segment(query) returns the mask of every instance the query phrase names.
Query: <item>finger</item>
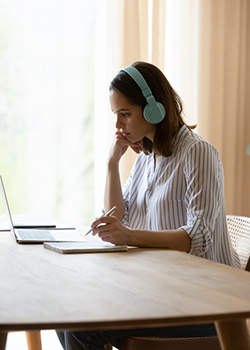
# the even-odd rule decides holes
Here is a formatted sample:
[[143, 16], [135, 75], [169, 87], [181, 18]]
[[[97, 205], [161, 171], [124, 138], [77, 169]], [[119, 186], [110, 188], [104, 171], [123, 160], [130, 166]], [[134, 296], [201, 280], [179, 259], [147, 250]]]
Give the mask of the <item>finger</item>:
[[111, 221], [115, 219], [115, 217], [113, 216], [105, 216], [103, 215], [101, 216], [92, 222], [91, 227], [92, 228], [96, 228], [100, 225], [103, 224], [107, 224], [111, 222]]
[[102, 240], [103, 241], [112, 243], [112, 240], [110, 236], [106, 236], [101, 238]]
[[136, 152], [138, 154], [143, 150], [141, 146], [131, 146], [131, 147], [135, 153]]
[[104, 215], [101, 215], [97, 217], [95, 217], [94, 221], [95, 219], [95, 221], [99, 219]]
[[111, 230], [113, 227], [112, 223], [109, 221], [105, 221], [107, 222], [103, 222], [99, 224], [99, 225], [94, 228], [94, 231], [98, 234], [106, 232]]
[[108, 218], [104, 216], [106, 215], [102, 215], [96, 218], [95, 219], [91, 224], [91, 228], [95, 229], [93, 228], [95, 228], [102, 223], [103, 223], [103, 219], [106, 218]]
[[99, 238], [104, 239], [102, 238], [106, 237], [110, 235], [110, 231], [104, 227], [106, 227], [106, 225], [101, 225], [103, 226], [100, 226], [95, 229], [93, 230], [95, 231], [93, 231], [96, 236], [97, 234]]
[[130, 142], [127, 138], [124, 138], [124, 136], [117, 136], [116, 140], [115, 141], [115, 145], [120, 148], [123, 154], [125, 153], [128, 147], [131, 147], [135, 153], [136, 151], [137, 155], [139, 153], [143, 150], [142, 145], [142, 141], [139, 141], [135, 143]]

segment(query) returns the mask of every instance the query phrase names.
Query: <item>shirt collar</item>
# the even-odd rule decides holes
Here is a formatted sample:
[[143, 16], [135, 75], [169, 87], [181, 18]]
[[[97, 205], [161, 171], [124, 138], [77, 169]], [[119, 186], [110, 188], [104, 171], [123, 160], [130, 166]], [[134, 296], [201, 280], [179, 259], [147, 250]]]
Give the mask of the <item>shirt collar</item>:
[[190, 131], [186, 125], [184, 124], [179, 130], [175, 136], [174, 135], [173, 142], [172, 142], [174, 153], [176, 150], [181, 144], [185, 138], [185, 137], [189, 132]]

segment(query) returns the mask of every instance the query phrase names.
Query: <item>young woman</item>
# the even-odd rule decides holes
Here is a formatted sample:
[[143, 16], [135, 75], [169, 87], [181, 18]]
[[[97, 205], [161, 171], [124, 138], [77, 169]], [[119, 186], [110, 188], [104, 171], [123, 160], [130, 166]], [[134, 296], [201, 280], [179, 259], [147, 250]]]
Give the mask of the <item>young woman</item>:
[[[114, 142], [108, 158], [104, 204], [106, 212], [115, 205], [118, 209], [113, 216], [97, 218], [92, 224], [94, 234], [109, 242], [142, 247], [158, 247], [183, 251], [201, 257], [236, 267], [240, 267], [239, 259], [231, 244], [227, 230], [224, 194], [224, 177], [222, 163], [215, 148], [191, 130], [195, 127], [184, 123], [181, 99], [173, 89], [164, 75], [158, 68], [151, 64], [143, 62], [135, 62], [132, 66], [124, 67], [110, 83], [110, 101], [111, 109], [116, 116], [116, 132]], [[66, 350], [80, 349], [99, 350], [104, 349], [104, 345], [124, 336], [142, 336], [179, 337], [216, 335], [214, 324], [146, 329], [116, 330], [106, 330], [94, 332], [57, 332], [61, 343]], [[121, 186], [119, 170], [119, 161], [130, 146], [138, 154], [135, 164], [125, 185]]]

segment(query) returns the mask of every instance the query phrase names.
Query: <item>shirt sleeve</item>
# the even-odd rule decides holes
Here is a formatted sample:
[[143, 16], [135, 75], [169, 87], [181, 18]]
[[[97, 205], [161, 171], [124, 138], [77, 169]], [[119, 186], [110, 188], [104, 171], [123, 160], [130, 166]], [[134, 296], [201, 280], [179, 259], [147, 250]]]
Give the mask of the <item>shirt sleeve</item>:
[[205, 141], [201, 141], [196, 143], [188, 150], [184, 164], [184, 172], [187, 185], [187, 188], [185, 196], [185, 204], [187, 208], [187, 225], [180, 227], [186, 231], [192, 240], [190, 253], [199, 255], [205, 253], [213, 243], [213, 239], [212, 232], [214, 232], [215, 222], [220, 209], [221, 191], [224, 193], [224, 179], [222, 163], [215, 148], [212, 145]]
[[[131, 171], [128, 179], [122, 188], [123, 198], [125, 206], [125, 210], [123, 219], [121, 221], [122, 224], [127, 227], [131, 227], [131, 221], [133, 221], [133, 219], [130, 214], [131, 208], [133, 206], [132, 201], [133, 203], [133, 198], [135, 198], [137, 193], [138, 182], [140, 181], [142, 172], [145, 172], [145, 160], [147, 156], [142, 152], [141, 153], [137, 155], [135, 162]], [[135, 214], [136, 208], [134, 208], [133, 213], [134, 214]]]
[[130, 175], [124, 186], [122, 188], [124, 202], [125, 206], [125, 210], [123, 220], [122, 218], [121, 222], [124, 226], [129, 227], [129, 205], [130, 191], [132, 179], [132, 175], [130, 173]]
[[122, 188], [123, 198], [125, 206], [125, 210], [123, 219], [121, 221], [122, 224], [127, 227], [130, 227], [129, 212], [131, 197], [131, 193], [133, 185], [133, 178], [137, 168], [137, 164], [141, 162], [139, 160], [140, 158], [140, 154], [139, 154], [136, 159], [132, 169], [126, 182], [123, 186]]

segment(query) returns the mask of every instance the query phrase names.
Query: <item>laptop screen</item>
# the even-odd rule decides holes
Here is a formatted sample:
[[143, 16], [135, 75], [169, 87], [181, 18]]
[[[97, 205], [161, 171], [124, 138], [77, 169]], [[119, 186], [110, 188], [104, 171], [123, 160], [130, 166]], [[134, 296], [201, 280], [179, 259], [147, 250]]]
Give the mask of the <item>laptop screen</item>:
[[14, 231], [13, 223], [9, 206], [7, 199], [7, 198], [3, 182], [2, 176], [0, 174], [0, 187], [4, 204], [7, 216], [9, 228], [13, 233]]

